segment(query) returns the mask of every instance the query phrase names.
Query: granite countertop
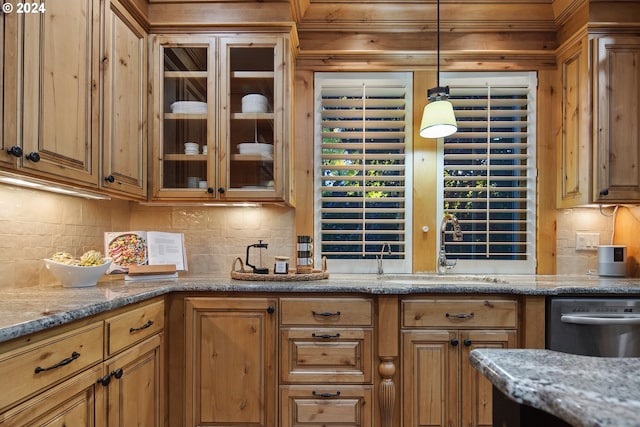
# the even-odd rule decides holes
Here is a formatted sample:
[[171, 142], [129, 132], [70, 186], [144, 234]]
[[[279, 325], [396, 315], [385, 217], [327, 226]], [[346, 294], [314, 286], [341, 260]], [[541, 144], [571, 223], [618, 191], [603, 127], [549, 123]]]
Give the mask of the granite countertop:
[[640, 423], [638, 416], [640, 410], [640, 358], [610, 358], [573, 355], [547, 350], [474, 349], [470, 354], [470, 362], [480, 372], [489, 379], [494, 386], [514, 401], [545, 411], [577, 427], [638, 427]]
[[580, 276], [552, 276], [516, 275], [495, 276], [415, 274], [378, 276], [372, 274], [332, 275], [328, 279], [316, 281], [303, 281], [269, 282], [233, 280], [229, 277], [201, 276], [186, 276], [171, 280], [135, 281], [125, 282], [122, 275], [104, 277], [95, 288], [64, 288], [59, 285], [39, 286], [3, 290], [0, 300], [0, 342], [97, 314], [157, 296], [180, 291], [203, 292], [345, 293], [406, 295], [421, 294], [467, 294], [546, 295], [640, 295], [640, 279], [614, 279], [588, 275]]

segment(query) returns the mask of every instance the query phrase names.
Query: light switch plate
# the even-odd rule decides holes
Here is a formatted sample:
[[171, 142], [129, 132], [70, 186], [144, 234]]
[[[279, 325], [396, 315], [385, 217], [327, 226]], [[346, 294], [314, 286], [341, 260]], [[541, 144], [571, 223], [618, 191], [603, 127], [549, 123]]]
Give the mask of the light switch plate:
[[597, 250], [598, 245], [600, 244], [599, 241], [600, 233], [594, 232], [576, 232], [576, 250]]

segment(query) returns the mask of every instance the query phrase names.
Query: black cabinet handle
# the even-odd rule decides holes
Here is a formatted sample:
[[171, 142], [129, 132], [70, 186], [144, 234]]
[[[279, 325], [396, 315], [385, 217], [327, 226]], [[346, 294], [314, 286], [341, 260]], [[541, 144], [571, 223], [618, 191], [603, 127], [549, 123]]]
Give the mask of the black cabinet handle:
[[607, 196], [609, 194], [609, 190], [607, 189], [603, 189], [605, 190], [600, 191], [600, 195], [603, 196]]
[[23, 153], [23, 151], [21, 147], [19, 146], [13, 146], [7, 149], [7, 153], [17, 158], [22, 157]]
[[469, 338], [463, 340], [464, 345], [468, 347], [471, 346], [472, 342]]
[[109, 385], [111, 378], [111, 374], [108, 374], [102, 377], [97, 380], [97, 383], [105, 387]]
[[340, 396], [340, 391], [338, 391], [335, 393], [318, 393], [314, 390], [313, 389], [312, 394], [313, 396], [325, 398], [329, 398], [336, 397]]
[[459, 340], [456, 338], [450, 340], [450, 344], [455, 347], [456, 346], [459, 344]]
[[267, 313], [272, 314], [275, 312], [275, 308], [272, 306], [268, 306], [267, 309]]
[[130, 333], [131, 333], [146, 329], [152, 326], [155, 323], [151, 320], [148, 320], [145, 324], [139, 327], [134, 328], [130, 328]]
[[207, 191], [209, 194], [213, 194], [215, 190], [211, 187], [209, 187], [208, 186]]
[[117, 379], [119, 379], [121, 378], [123, 374], [123, 369], [121, 368], [119, 368], [114, 371], [112, 371], [110, 375], [111, 375]]
[[320, 334], [312, 333], [312, 337], [315, 338], [326, 339], [330, 339], [339, 338], [340, 336], [340, 334], [338, 333], [334, 335], [326, 334]]
[[114, 183], [115, 181], [115, 179], [113, 175], [109, 175], [105, 177], [105, 181], [109, 182], [110, 183]]
[[319, 312], [313, 311], [311, 312], [313, 316], [329, 317], [336, 316], [340, 316], [341, 314], [341, 312], [340, 311], [334, 312]]
[[46, 368], [39, 367], [39, 366], [35, 368], [35, 374], [37, 374], [41, 372], [52, 370], [59, 367], [64, 366], [70, 363], [80, 357], [80, 354], [74, 351], [70, 357], [65, 359], [64, 359], [56, 364]]
[[225, 188], [221, 187], [218, 188], [218, 193], [222, 194], [225, 193]]
[[463, 313], [459, 314], [455, 314], [447, 313], [444, 315], [448, 318], [463, 319], [470, 319], [474, 317], [474, 313], [472, 312], [468, 314]]
[[36, 163], [40, 161], [40, 155], [36, 152], [29, 152], [25, 157], [26, 159]]

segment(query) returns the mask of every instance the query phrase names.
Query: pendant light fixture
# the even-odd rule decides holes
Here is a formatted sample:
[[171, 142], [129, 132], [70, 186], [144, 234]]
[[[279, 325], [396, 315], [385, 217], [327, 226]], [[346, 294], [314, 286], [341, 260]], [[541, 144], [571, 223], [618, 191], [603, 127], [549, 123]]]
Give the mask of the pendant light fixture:
[[427, 93], [428, 103], [424, 108], [419, 133], [422, 138], [442, 138], [451, 135], [457, 131], [457, 125], [452, 104], [448, 101], [449, 91], [449, 87], [440, 87], [440, 0], [437, 0], [437, 86], [428, 90]]

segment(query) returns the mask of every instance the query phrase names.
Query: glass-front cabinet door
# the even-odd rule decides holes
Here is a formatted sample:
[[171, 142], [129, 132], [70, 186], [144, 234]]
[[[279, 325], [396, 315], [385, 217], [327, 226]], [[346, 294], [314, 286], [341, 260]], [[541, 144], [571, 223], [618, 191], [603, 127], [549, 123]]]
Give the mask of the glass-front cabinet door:
[[154, 44], [157, 71], [155, 95], [156, 126], [154, 126], [154, 199], [210, 199], [215, 196], [216, 165], [215, 161], [216, 107], [215, 54], [215, 38], [173, 37], [157, 37]]
[[264, 201], [287, 202], [290, 189], [288, 167], [290, 156], [289, 140], [290, 68], [287, 37], [282, 35], [244, 33], [224, 35], [159, 35], [154, 37], [154, 129], [153, 186], [152, 201], [211, 201], [215, 202]]
[[220, 38], [220, 66], [222, 71], [221, 88], [222, 98], [220, 128], [221, 141], [220, 148], [220, 184], [221, 198], [229, 200], [282, 200], [284, 196], [284, 167], [285, 141], [283, 123], [284, 118], [285, 92], [286, 65], [283, 38], [275, 36]]

